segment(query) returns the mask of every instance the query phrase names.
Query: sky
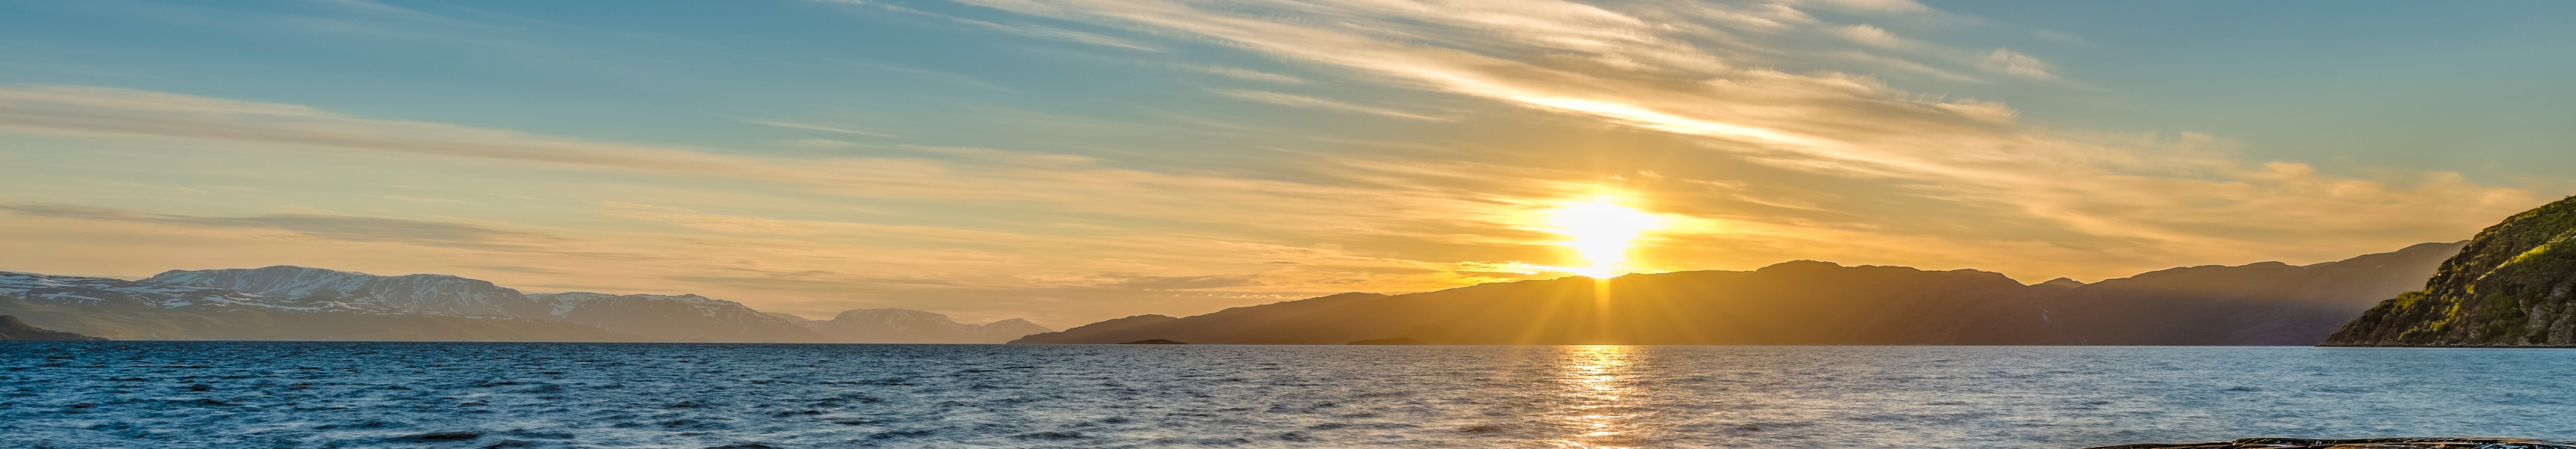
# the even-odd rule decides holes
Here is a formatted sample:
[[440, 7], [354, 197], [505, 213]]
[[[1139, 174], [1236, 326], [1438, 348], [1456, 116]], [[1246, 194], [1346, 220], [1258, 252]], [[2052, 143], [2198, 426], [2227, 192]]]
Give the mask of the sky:
[[0, 270], [136, 278], [166, 270], [301, 265], [384, 274], [451, 273], [533, 292], [694, 293], [821, 319], [846, 309], [896, 307], [946, 313], [965, 323], [1024, 317], [1056, 329], [1136, 314], [1186, 315], [1342, 292], [1405, 293], [1616, 268], [1617, 272], [1748, 270], [1790, 260], [1996, 271], [2032, 284], [2061, 276], [2089, 282], [2182, 265], [2325, 262], [2422, 243], [2464, 240], [2504, 217], [2576, 192], [2576, 92], [2562, 81], [2576, 66], [2576, 4], [2564, 2], [2034, 2], [1865, 0], [1663, 1], [1160, 0], [274, 1], [193, 2], [0, 0], [0, 255]]

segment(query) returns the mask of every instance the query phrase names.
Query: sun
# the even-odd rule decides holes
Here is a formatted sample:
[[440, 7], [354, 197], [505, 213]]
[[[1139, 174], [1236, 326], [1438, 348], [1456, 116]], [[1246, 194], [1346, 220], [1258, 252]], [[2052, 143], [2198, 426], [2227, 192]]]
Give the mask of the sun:
[[1613, 277], [1627, 272], [1627, 249], [1635, 245], [1633, 241], [1644, 232], [1659, 227], [1659, 219], [1653, 215], [1613, 203], [1605, 196], [1585, 202], [1570, 203], [1563, 207], [1550, 211], [1549, 222], [1553, 227], [1544, 230], [1568, 236], [1570, 240], [1557, 243], [1572, 250], [1584, 259], [1585, 266], [1568, 268], [1569, 272], [1596, 278]]

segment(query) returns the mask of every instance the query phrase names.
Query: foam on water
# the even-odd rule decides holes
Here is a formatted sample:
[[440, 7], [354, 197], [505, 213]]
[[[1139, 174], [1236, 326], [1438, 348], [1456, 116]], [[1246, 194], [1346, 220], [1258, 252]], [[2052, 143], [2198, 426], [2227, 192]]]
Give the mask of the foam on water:
[[2353, 437], [2474, 434], [2576, 439], [2576, 353], [2557, 350], [2304, 349], [2300, 348], [1096, 346], [112, 342], [0, 344], [0, 446], [43, 448], [142, 447], [824, 447], [1034, 448], [1043, 447], [1453, 447], [2069, 448], [2144, 441], [2204, 441], [2253, 436]]

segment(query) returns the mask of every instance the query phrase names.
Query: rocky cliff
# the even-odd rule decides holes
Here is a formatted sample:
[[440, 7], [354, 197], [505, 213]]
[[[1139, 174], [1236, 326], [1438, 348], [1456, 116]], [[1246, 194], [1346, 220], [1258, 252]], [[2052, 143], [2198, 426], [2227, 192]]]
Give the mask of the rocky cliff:
[[2323, 344], [2330, 346], [2576, 346], [2576, 307], [2571, 307], [2571, 288], [2576, 288], [2576, 198], [2566, 199], [2516, 215], [2479, 233], [2456, 255], [2444, 262], [2422, 290], [2404, 293], [2383, 302], [2341, 327]]

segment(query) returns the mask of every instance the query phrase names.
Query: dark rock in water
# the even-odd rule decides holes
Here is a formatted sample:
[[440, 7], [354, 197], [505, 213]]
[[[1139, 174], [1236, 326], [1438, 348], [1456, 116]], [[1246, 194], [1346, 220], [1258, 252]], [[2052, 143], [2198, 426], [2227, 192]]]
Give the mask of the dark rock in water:
[[0, 341], [105, 341], [105, 338], [84, 336], [76, 333], [53, 331], [26, 324], [15, 316], [5, 315], [0, 315]]
[[1165, 339], [1149, 339], [1147, 340], [1132, 341], [1119, 344], [1136, 345], [1184, 345], [1188, 343]]
[[1423, 345], [1428, 343], [1419, 340], [1407, 337], [1395, 337], [1393, 338], [1387, 338], [1360, 340], [1347, 343], [1347, 345]]
[[2489, 449], [2576, 449], [2576, 442], [2549, 441], [2525, 439], [2481, 437], [2413, 437], [2407, 438], [2334, 439], [2257, 438], [2240, 439], [2226, 442], [2172, 444], [2135, 444], [2099, 447], [2090, 449]]
[[2565, 199], [2511, 217], [2482, 231], [2457, 254], [2444, 263], [2423, 290], [2405, 293], [2381, 303], [2345, 325], [2322, 344], [2329, 346], [2456, 346], [2501, 347], [2576, 346], [2576, 244], [2576, 198]]

